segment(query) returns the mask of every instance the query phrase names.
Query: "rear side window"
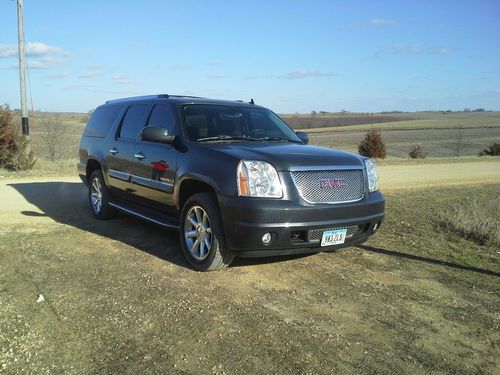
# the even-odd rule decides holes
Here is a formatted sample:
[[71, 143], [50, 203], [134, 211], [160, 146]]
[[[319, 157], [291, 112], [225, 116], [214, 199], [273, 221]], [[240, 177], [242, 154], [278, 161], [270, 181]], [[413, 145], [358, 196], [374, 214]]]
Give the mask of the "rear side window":
[[139, 104], [130, 106], [126, 113], [121, 126], [119, 137], [123, 139], [134, 140], [138, 139], [138, 135], [144, 125], [144, 119], [146, 111], [148, 105], [144, 104]]
[[175, 128], [175, 119], [174, 114], [170, 106], [164, 104], [160, 104], [154, 106], [150, 116], [148, 122], [147, 126], [159, 127], [164, 128], [168, 130], [168, 134], [174, 134]]
[[105, 137], [116, 122], [120, 113], [122, 112], [123, 106], [119, 105], [113, 106], [105, 106], [99, 107], [95, 110], [90, 119], [85, 129], [84, 134], [85, 136], [96, 137]]

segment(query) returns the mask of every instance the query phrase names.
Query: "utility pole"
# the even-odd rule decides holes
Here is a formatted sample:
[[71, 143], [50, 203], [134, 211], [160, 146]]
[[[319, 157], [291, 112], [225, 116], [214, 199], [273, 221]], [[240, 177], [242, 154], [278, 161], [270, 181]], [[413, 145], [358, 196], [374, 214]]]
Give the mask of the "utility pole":
[[[25, 44], [24, 38], [23, 15], [23, 0], [17, 0], [18, 29], [19, 68], [20, 78], [21, 109], [22, 119], [22, 133], [29, 141], [29, 124], [27, 104], [26, 81], [26, 67]], [[29, 142], [27, 151], [29, 152]]]

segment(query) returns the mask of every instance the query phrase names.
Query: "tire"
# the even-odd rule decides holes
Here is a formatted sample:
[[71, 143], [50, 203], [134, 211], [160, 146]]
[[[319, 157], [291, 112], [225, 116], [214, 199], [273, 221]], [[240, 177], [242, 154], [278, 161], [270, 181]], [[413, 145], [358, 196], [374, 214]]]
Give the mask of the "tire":
[[94, 217], [100, 220], [105, 220], [113, 218], [117, 216], [118, 211], [109, 205], [110, 199], [110, 194], [108, 189], [105, 183], [101, 170], [95, 170], [91, 175], [89, 183], [89, 188], [88, 192], [89, 202], [92, 213]]
[[215, 194], [211, 193], [198, 193], [191, 196], [185, 203], [181, 213], [180, 222], [180, 238], [182, 250], [188, 262], [196, 269], [202, 271], [213, 271], [225, 268], [231, 264], [235, 257], [225, 246], [223, 231], [223, 227], [218, 204]]

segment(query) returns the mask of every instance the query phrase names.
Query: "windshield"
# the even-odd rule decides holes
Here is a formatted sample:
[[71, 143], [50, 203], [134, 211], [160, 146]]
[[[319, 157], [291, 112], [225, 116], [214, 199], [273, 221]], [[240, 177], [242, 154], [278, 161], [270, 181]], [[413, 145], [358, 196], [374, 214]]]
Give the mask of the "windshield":
[[247, 140], [257, 141], [261, 140], [301, 142], [293, 130], [278, 116], [268, 109], [237, 106], [196, 104], [188, 104], [182, 106], [182, 113], [188, 136], [191, 141], [228, 141]]

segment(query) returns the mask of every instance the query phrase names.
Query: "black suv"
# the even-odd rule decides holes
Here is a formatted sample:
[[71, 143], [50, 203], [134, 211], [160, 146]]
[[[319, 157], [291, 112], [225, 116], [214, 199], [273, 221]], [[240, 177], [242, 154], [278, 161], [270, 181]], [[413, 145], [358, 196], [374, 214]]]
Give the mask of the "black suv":
[[84, 131], [80, 144], [78, 169], [82, 179], [89, 187], [89, 201], [94, 216], [99, 219], [111, 218], [121, 211], [168, 228], [179, 230], [183, 253], [191, 265], [200, 270], [215, 270], [229, 265], [236, 256], [249, 257], [326, 251], [362, 243], [379, 228], [384, 215], [384, 197], [378, 190], [375, 166], [369, 159], [350, 153], [308, 145], [308, 134], [293, 131], [280, 117], [268, 109], [249, 103], [162, 94], [109, 101], [95, 110]]

